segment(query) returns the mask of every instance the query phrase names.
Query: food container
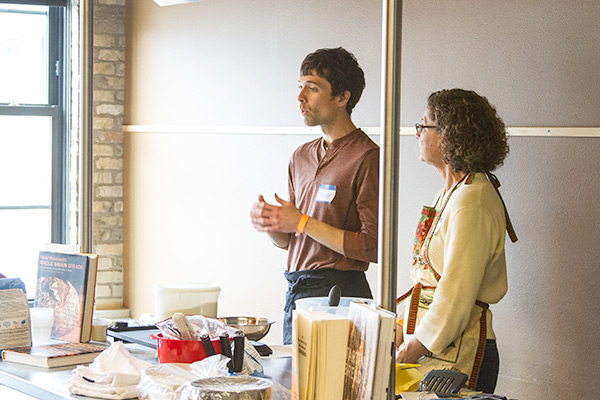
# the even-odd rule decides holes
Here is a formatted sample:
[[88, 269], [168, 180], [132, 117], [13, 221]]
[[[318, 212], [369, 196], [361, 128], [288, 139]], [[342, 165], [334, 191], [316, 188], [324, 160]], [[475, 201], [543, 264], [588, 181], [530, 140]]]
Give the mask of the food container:
[[348, 316], [350, 303], [353, 301], [357, 301], [374, 305], [378, 305], [373, 299], [346, 297], [341, 297], [338, 306], [333, 307], [329, 306], [329, 297], [311, 297], [295, 300], [296, 307], [308, 310], [316, 310], [346, 317]]
[[272, 391], [272, 382], [266, 379], [247, 376], [225, 376], [223, 377], [215, 377], [195, 380], [184, 386], [181, 392], [181, 400], [270, 400]]
[[[159, 361], [161, 363], [192, 363], [206, 358], [206, 353], [203, 342], [200, 340], [193, 340], [191, 341], [165, 338], [162, 333], [158, 333], [150, 335], [150, 338], [157, 340], [157, 349]], [[221, 354], [221, 346], [218, 338], [210, 340], [217, 354]]]
[[208, 283], [174, 283], [156, 285], [152, 288], [155, 296], [155, 317], [159, 320], [163, 320], [170, 317], [176, 312], [180, 312], [186, 315], [201, 315], [209, 317], [216, 318], [218, 299], [221, 289], [216, 285]]
[[403, 364], [395, 363], [395, 394], [399, 395], [404, 392], [410, 392], [417, 391], [418, 385], [424, 376], [416, 369], [421, 366], [418, 364]]
[[108, 327], [112, 324], [112, 320], [104, 318], [94, 318], [92, 324], [91, 340], [101, 342], [106, 342], [106, 331]]

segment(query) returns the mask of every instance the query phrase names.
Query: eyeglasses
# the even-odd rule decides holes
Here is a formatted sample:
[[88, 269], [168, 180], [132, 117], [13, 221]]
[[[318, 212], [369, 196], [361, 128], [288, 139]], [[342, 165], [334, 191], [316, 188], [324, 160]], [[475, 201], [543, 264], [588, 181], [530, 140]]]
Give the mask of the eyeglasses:
[[415, 126], [416, 132], [420, 134], [424, 129], [428, 128], [432, 129], [437, 127], [429, 125], [425, 125], [418, 123], [416, 123]]

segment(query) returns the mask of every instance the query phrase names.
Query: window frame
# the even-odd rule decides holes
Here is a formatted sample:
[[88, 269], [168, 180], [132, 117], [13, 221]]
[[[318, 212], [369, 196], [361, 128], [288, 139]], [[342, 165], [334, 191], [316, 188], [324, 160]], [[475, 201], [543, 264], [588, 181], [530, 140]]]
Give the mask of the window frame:
[[[48, 19], [48, 96], [46, 104], [12, 104], [0, 103], [0, 116], [46, 116], [51, 118], [52, 124], [52, 176], [50, 206], [51, 215], [50, 232], [50, 240], [54, 243], [66, 243], [68, 238], [69, 222], [68, 206], [69, 202], [69, 136], [70, 94], [68, 90], [69, 56], [67, 30], [67, 0], [31, 0], [27, 1], [11, 0], [0, 0], [0, 4], [49, 6]], [[37, 209], [42, 207], [33, 205], [1, 207], [5, 209]]]

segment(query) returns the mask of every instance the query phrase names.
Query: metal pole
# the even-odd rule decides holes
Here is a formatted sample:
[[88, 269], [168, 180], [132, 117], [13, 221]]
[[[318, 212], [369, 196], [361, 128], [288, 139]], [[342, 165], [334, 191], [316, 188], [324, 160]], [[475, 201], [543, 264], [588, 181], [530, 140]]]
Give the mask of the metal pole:
[[[380, 164], [379, 237], [378, 257], [380, 266], [379, 273], [379, 304], [384, 308], [396, 313], [396, 307], [398, 223], [398, 200], [400, 147], [399, 146], [400, 120], [400, 95], [401, 27], [402, 0], [384, 0], [382, 18], [382, 92], [381, 115], [381, 150], [382, 160]], [[395, 400], [395, 356], [390, 366], [390, 373], [387, 400]]]
[[81, 0], [79, 17], [80, 33], [80, 74], [81, 78], [80, 95], [80, 110], [79, 171], [79, 243], [81, 252], [92, 252], [92, 212], [93, 190], [93, 0]]
[[401, 22], [402, 0], [385, 0], [383, 7], [382, 57], [382, 84], [381, 127], [382, 131], [381, 148], [382, 159], [380, 163], [379, 238], [379, 262], [380, 266], [379, 279], [380, 284], [379, 301], [382, 307], [394, 312], [396, 308], [397, 262], [397, 246], [399, 166], [400, 99]]

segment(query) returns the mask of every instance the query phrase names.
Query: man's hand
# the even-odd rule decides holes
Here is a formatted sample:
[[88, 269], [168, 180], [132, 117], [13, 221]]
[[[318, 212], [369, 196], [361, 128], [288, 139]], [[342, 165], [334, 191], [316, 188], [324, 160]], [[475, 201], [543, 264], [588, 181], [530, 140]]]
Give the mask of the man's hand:
[[275, 193], [275, 198], [279, 205], [275, 205], [267, 203], [262, 195], [259, 195], [258, 202], [253, 205], [250, 214], [252, 223], [255, 229], [261, 232], [279, 232], [292, 233], [296, 232], [300, 220], [302, 215], [298, 209], [290, 202], [283, 200]]
[[270, 220], [270, 216], [272, 205], [267, 203], [262, 195], [259, 195], [258, 202], [254, 203], [250, 211], [251, 222], [254, 228], [259, 231], [263, 232], [267, 230], [265, 229], [271, 226]]
[[303, 214], [292, 203], [281, 198], [275, 193], [274, 195], [276, 200], [281, 206], [275, 206], [271, 215], [271, 221], [273, 230], [290, 233], [296, 233], [298, 226]]
[[[275, 198], [279, 205], [270, 204], [265, 201], [263, 196], [259, 195], [258, 202], [254, 204], [251, 210], [250, 215], [252, 223], [255, 229], [259, 231], [268, 233], [275, 245], [281, 248], [286, 248], [289, 244], [290, 234], [296, 233], [302, 214], [291, 202], [283, 200], [275, 193]], [[334, 251], [344, 255], [344, 231], [310, 217], [304, 228], [304, 232], [313, 239]]]
[[[276, 199], [282, 205], [275, 205], [267, 203], [262, 195], [259, 195], [258, 202], [253, 205], [250, 212], [251, 221], [254, 228], [260, 232], [266, 232], [270, 237], [273, 243], [278, 247], [285, 249], [289, 246], [290, 232], [295, 232], [301, 216], [300, 212], [290, 202], [286, 202], [275, 195]], [[294, 225], [290, 220], [289, 215], [294, 215], [298, 214], [297, 220]], [[285, 227], [294, 226], [289, 230], [283, 230], [282, 219], [282, 215], [286, 222]]]

